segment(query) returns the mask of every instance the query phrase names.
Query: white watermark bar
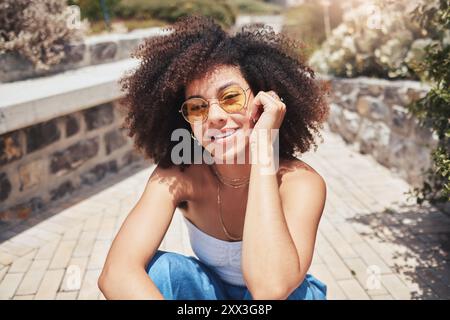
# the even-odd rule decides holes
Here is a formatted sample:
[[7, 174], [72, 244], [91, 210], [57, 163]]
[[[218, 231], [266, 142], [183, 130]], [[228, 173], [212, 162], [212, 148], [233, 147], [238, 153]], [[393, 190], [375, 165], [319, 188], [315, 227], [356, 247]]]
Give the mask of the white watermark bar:
[[[209, 164], [254, 164], [259, 166], [261, 175], [272, 175], [277, 172], [279, 164], [279, 129], [270, 129], [272, 130], [260, 129], [256, 130], [250, 129], [247, 130], [239, 129], [229, 136], [218, 141], [213, 138], [204, 139], [204, 135], [200, 129], [194, 137], [189, 130], [182, 128], [178, 128], [171, 133], [171, 141], [179, 142], [171, 149], [171, 160], [175, 165], [186, 164], [200, 164], [204, 163]], [[216, 129], [211, 129], [206, 136], [211, 137], [224, 133]], [[192, 139], [196, 139], [196, 143], [192, 144]]]

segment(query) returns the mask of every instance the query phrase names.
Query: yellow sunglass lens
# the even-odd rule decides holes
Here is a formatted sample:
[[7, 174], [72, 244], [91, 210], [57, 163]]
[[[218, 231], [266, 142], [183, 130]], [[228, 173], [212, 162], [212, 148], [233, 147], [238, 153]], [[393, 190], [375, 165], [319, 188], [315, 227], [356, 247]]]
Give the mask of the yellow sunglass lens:
[[[234, 113], [240, 111], [244, 107], [246, 98], [245, 93], [243, 89], [239, 87], [229, 87], [224, 90], [220, 96], [219, 100], [219, 104], [223, 110], [229, 113]], [[208, 116], [209, 105], [207, 101], [201, 98], [191, 98], [184, 102], [182, 106], [182, 112], [184, 116], [189, 122], [193, 123], [200, 120], [203, 121]]]

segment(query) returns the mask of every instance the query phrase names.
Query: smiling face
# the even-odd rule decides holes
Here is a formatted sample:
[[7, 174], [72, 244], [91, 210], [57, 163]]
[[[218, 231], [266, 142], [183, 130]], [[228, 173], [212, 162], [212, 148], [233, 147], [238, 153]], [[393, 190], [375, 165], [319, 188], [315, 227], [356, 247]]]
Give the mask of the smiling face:
[[[206, 120], [197, 122], [190, 125], [195, 136], [203, 146], [215, 159], [230, 162], [237, 163], [238, 159], [238, 155], [243, 155], [248, 154], [248, 139], [249, 131], [254, 125], [250, 118], [250, 112], [249, 107], [253, 100], [254, 96], [248, 84], [237, 67], [231, 66], [219, 66], [201, 78], [193, 80], [186, 86], [185, 95], [185, 99], [192, 97], [200, 97], [210, 102]], [[237, 86], [244, 89], [246, 101], [243, 101], [244, 106], [241, 110], [229, 112], [225, 111], [219, 104], [219, 101], [225, 101], [233, 98], [233, 87], [237, 89]]]

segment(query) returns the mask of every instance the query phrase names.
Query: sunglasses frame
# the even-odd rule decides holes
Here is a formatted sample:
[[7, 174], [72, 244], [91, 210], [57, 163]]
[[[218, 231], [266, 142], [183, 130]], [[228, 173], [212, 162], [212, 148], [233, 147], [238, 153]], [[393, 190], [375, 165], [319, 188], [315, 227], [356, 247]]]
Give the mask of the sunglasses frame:
[[[221, 91], [224, 91], [229, 88], [232, 87], [236, 86], [240, 88], [244, 93], [245, 100], [244, 104], [242, 108], [237, 111], [240, 111], [246, 108], [247, 102], [247, 93], [246, 95], [247, 90], [252, 89], [249, 87], [245, 89], [238, 85], [232, 85], [230, 86], [225, 88]], [[184, 105], [189, 99], [185, 101], [184, 101], [179, 110], [177, 111], [182, 114], [183, 118], [189, 123], [192, 124], [195, 124], [189, 121], [182, 111], [182, 109]], [[201, 98], [194, 98], [196, 99], [200, 99], [204, 101], [208, 104], [208, 112], [210, 107], [210, 101], [208, 100], [219, 100], [216, 98], [207, 99]], [[234, 112], [229, 112], [223, 109], [219, 102], [218, 106], [219, 105], [221, 109], [228, 113], [236, 113]], [[208, 116], [206, 116], [206, 118], [201, 122], [204, 123], [208, 118]]]

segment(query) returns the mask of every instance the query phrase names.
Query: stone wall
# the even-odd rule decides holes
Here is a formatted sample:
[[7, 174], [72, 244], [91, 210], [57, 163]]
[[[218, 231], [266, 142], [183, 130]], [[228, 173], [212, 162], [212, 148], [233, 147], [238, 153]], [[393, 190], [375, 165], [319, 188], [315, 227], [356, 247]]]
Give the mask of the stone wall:
[[429, 88], [414, 81], [392, 81], [364, 78], [347, 79], [331, 78], [332, 92], [330, 99], [330, 115], [328, 119], [328, 123], [331, 130], [340, 134], [347, 143], [352, 145], [363, 154], [370, 154], [380, 163], [396, 172], [403, 178], [413, 185], [419, 186], [423, 178], [423, 171], [430, 167], [431, 161], [430, 151], [436, 144], [438, 138], [429, 131], [419, 126], [417, 119], [410, 114], [406, 108], [409, 103], [425, 95]]
[[118, 102], [111, 102], [93, 107], [37, 124], [0, 135], [0, 221], [14, 221], [26, 219], [52, 202], [62, 200], [76, 193], [84, 186], [92, 186], [107, 177], [132, 166], [140, 166], [144, 164], [143, 157], [134, 151], [132, 140], [126, 136], [122, 127], [123, 117], [119, 112]]
[[64, 48], [65, 58], [57, 65], [53, 65], [48, 69], [36, 70], [29, 61], [17, 54], [13, 53], [8, 53], [0, 54], [0, 83], [4, 83], [44, 76], [93, 65], [102, 64], [129, 58], [132, 51], [143, 39], [159, 34], [167, 33], [160, 27], [145, 29], [138, 29], [125, 34], [110, 34], [87, 37], [83, 42], [78, 43], [66, 44]]

